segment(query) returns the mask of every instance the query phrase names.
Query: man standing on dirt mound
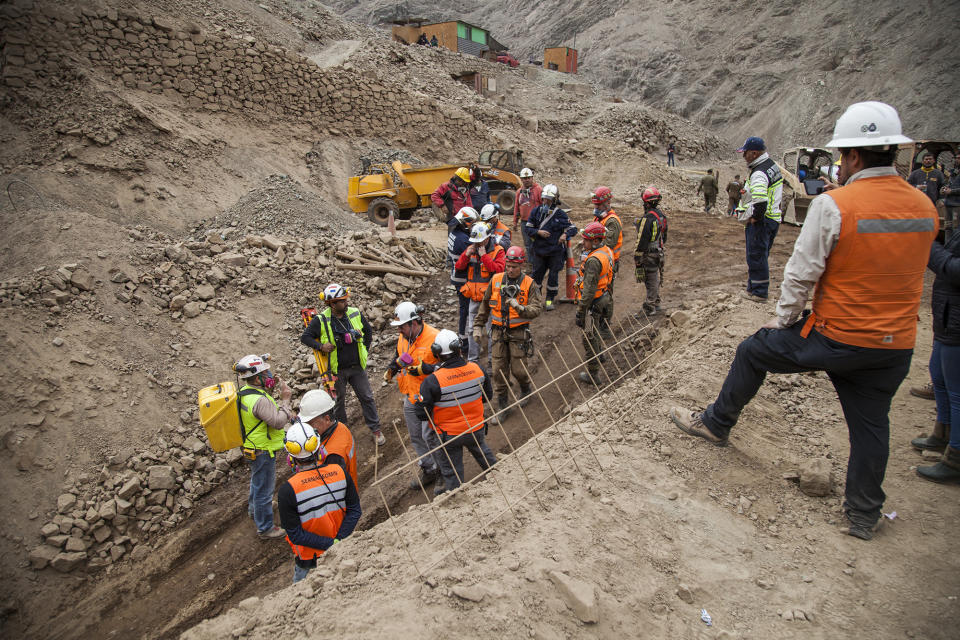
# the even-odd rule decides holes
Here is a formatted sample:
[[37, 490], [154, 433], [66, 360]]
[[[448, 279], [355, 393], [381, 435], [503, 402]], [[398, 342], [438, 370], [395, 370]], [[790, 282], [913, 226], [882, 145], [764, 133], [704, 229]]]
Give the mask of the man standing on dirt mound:
[[508, 395], [508, 382], [512, 373], [520, 387], [520, 406], [524, 406], [531, 391], [531, 382], [523, 363], [528, 355], [532, 355], [533, 343], [528, 321], [539, 316], [542, 310], [542, 304], [538, 288], [534, 287], [532, 278], [522, 273], [522, 266], [526, 259], [523, 247], [515, 246], [506, 251], [504, 272], [494, 275], [484, 294], [474, 325], [474, 339], [479, 340], [479, 330], [490, 317], [493, 337], [492, 366], [493, 386], [499, 409], [503, 410], [510, 402]]
[[767, 302], [769, 286], [769, 271], [768, 258], [782, 219], [781, 208], [783, 179], [779, 168], [766, 152], [763, 138], [749, 137], [738, 151], [743, 154], [750, 173], [745, 187], [750, 197], [741, 219], [746, 223], [745, 232], [746, 257], [748, 269], [748, 282], [743, 297], [755, 302]]
[[[937, 212], [927, 197], [901, 179], [893, 166], [898, 144], [911, 142], [903, 133], [896, 109], [879, 101], [852, 104], [837, 121], [832, 140], [825, 146], [838, 148], [842, 155], [839, 180], [844, 185], [814, 198], [785, 270], [776, 317], [740, 345], [717, 399], [700, 414], [676, 406], [668, 413], [680, 429], [716, 445], [724, 445], [742, 410], [758, 391], [767, 374], [825, 370], [835, 387], [848, 424], [850, 446], [843, 509], [849, 525], [844, 532], [867, 541], [872, 538], [880, 519], [885, 496], [882, 487], [889, 451], [889, 411], [892, 398], [908, 372], [916, 336], [917, 315], [922, 293], [924, 272], [938, 225]], [[803, 311], [812, 293], [812, 312]]]
[[362, 514], [358, 492], [350, 475], [339, 465], [325, 459], [326, 453], [315, 430], [309, 425], [297, 420], [285, 434], [283, 445], [288, 453], [296, 462], [297, 471], [278, 491], [278, 511], [286, 536], [295, 556], [294, 584], [305, 578], [311, 569], [317, 567], [317, 559], [334, 544], [352, 534]]
[[398, 327], [400, 334], [397, 345], [397, 357], [390, 364], [384, 374], [384, 381], [389, 383], [396, 375], [398, 388], [403, 395], [403, 413], [412, 445], [419, 459], [418, 463], [421, 473], [419, 481], [415, 478], [410, 484], [410, 489], [418, 489], [421, 483], [430, 486], [437, 478], [437, 463], [434, 456], [426, 455], [430, 449], [426, 443], [425, 432], [428, 427], [425, 421], [418, 413], [415, 406], [421, 383], [427, 374], [432, 372], [437, 360], [430, 349], [438, 333], [438, 329], [424, 323], [421, 316], [423, 308], [409, 301], [404, 301], [397, 305], [391, 326]]
[[382, 432], [375, 400], [366, 371], [368, 352], [373, 336], [372, 328], [358, 308], [348, 306], [349, 290], [336, 282], [326, 286], [321, 296], [328, 308], [315, 315], [299, 340], [306, 346], [328, 354], [330, 371], [335, 375], [336, 417], [341, 422], [347, 422], [345, 390], [349, 382], [361, 406], [364, 419], [378, 445], [385, 445], [386, 439]]
[[559, 288], [559, 275], [564, 266], [568, 240], [577, 234], [577, 228], [570, 222], [567, 212], [560, 207], [560, 202], [557, 185], [549, 184], [542, 189], [542, 205], [533, 210], [524, 227], [524, 233], [529, 238], [531, 250], [533, 254], [533, 272], [532, 277], [539, 289], [542, 285], [544, 276], [547, 275], [545, 311], [551, 311], [555, 309], [554, 301], [557, 296]]
[[[613, 315], [614, 304], [610, 286], [613, 280], [614, 262], [613, 252], [604, 242], [607, 232], [605, 227], [597, 221], [587, 224], [582, 233], [584, 250], [589, 253], [582, 262], [576, 282], [576, 293], [578, 308], [575, 320], [576, 326], [585, 330], [583, 340], [587, 370], [579, 372], [580, 381], [599, 387], [598, 376], [604, 341], [609, 345], [612, 338], [609, 322]], [[586, 329], [586, 320], [588, 311], [593, 319], [590, 327]]]
[[[283, 530], [274, 525], [272, 504], [276, 473], [276, 452], [283, 448], [284, 428], [297, 416], [290, 407], [292, 392], [287, 385], [271, 374], [270, 366], [262, 356], [248, 355], [241, 359], [234, 368], [245, 383], [238, 393], [243, 441], [243, 451], [250, 463], [251, 475], [248, 503], [248, 513], [257, 526], [258, 535], [263, 539], [279, 538], [284, 535]], [[281, 404], [277, 403], [269, 392], [279, 381]]]

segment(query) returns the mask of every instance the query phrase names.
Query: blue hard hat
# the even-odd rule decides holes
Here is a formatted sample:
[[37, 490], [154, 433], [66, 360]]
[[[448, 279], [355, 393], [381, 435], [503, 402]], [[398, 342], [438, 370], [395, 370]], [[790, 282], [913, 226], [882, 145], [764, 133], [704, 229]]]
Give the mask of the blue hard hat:
[[763, 139], [759, 137], [754, 137], [752, 136], [747, 138], [744, 144], [737, 151], [739, 154], [750, 150], [765, 151], [765, 144]]

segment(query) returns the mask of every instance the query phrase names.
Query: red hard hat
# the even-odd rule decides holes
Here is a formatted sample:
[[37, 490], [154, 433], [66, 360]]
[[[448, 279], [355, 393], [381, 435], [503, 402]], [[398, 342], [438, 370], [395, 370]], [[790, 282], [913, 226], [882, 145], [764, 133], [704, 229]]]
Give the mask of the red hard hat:
[[605, 237], [606, 231], [606, 227], [600, 222], [595, 221], [590, 223], [583, 229], [581, 233], [584, 239], [601, 239]]
[[612, 193], [609, 187], [603, 186], [599, 186], [594, 191], [591, 198], [593, 204], [600, 205], [609, 201], [612, 197]]
[[661, 198], [661, 194], [657, 188], [653, 187], [649, 187], [642, 192], [642, 198], [643, 202], [649, 203], [659, 201]]
[[525, 251], [523, 247], [519, 246], [511, 246], [506, 252], [505, 259], [509, 262], [523, 263], [526, 259]]

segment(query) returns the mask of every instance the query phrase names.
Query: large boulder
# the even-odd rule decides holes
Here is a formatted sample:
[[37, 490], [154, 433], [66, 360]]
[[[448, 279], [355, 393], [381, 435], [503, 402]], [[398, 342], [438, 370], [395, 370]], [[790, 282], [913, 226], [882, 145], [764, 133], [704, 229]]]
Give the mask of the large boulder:
[[39, 570], [45, 568], [59, 553], [57, 549], [47, 545], [40, 545], [31, 551], [28, 557], [32, 569]]

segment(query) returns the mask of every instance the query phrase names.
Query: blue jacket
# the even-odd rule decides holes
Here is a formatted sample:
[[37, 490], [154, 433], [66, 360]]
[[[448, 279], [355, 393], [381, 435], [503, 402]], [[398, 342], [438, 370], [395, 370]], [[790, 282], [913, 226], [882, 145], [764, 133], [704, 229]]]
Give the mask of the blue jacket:
[[[528, 220], [523, 229], [524, 233], [531, 239], [531, 250], [538, 255], [554, 255], [567, 252], [565, 245], [558, 244], [560, 239], [563, 235], [568, 239], [576, 235], [579, 230], [570, 221], [566, 211], [556, 206], [554, 215], [550, 217], [550, 210], [547, 204], [542, 204], [532, 211]], [[537, 233], [540, 229], [542, 221], [551, 217], [542, 228], [550, 233], [549, 238], [542, 238]]]
[[459, 288], [462, 285], [467, 282], [468, 270], [456, 270], [453, 268], [457, 260], [469, 245], [469, 233], [458, 225], [454, 225], [448, 234], [448, 241], [447, 264], [451, 271], [451, 277], [450, 282]]
[[471, 206], [479, 212], [485, 205], [490, 203], [489, 187], [486, 181], [481, 180], [478, 185], [471, 187], [469, 191], [471, 203]]

